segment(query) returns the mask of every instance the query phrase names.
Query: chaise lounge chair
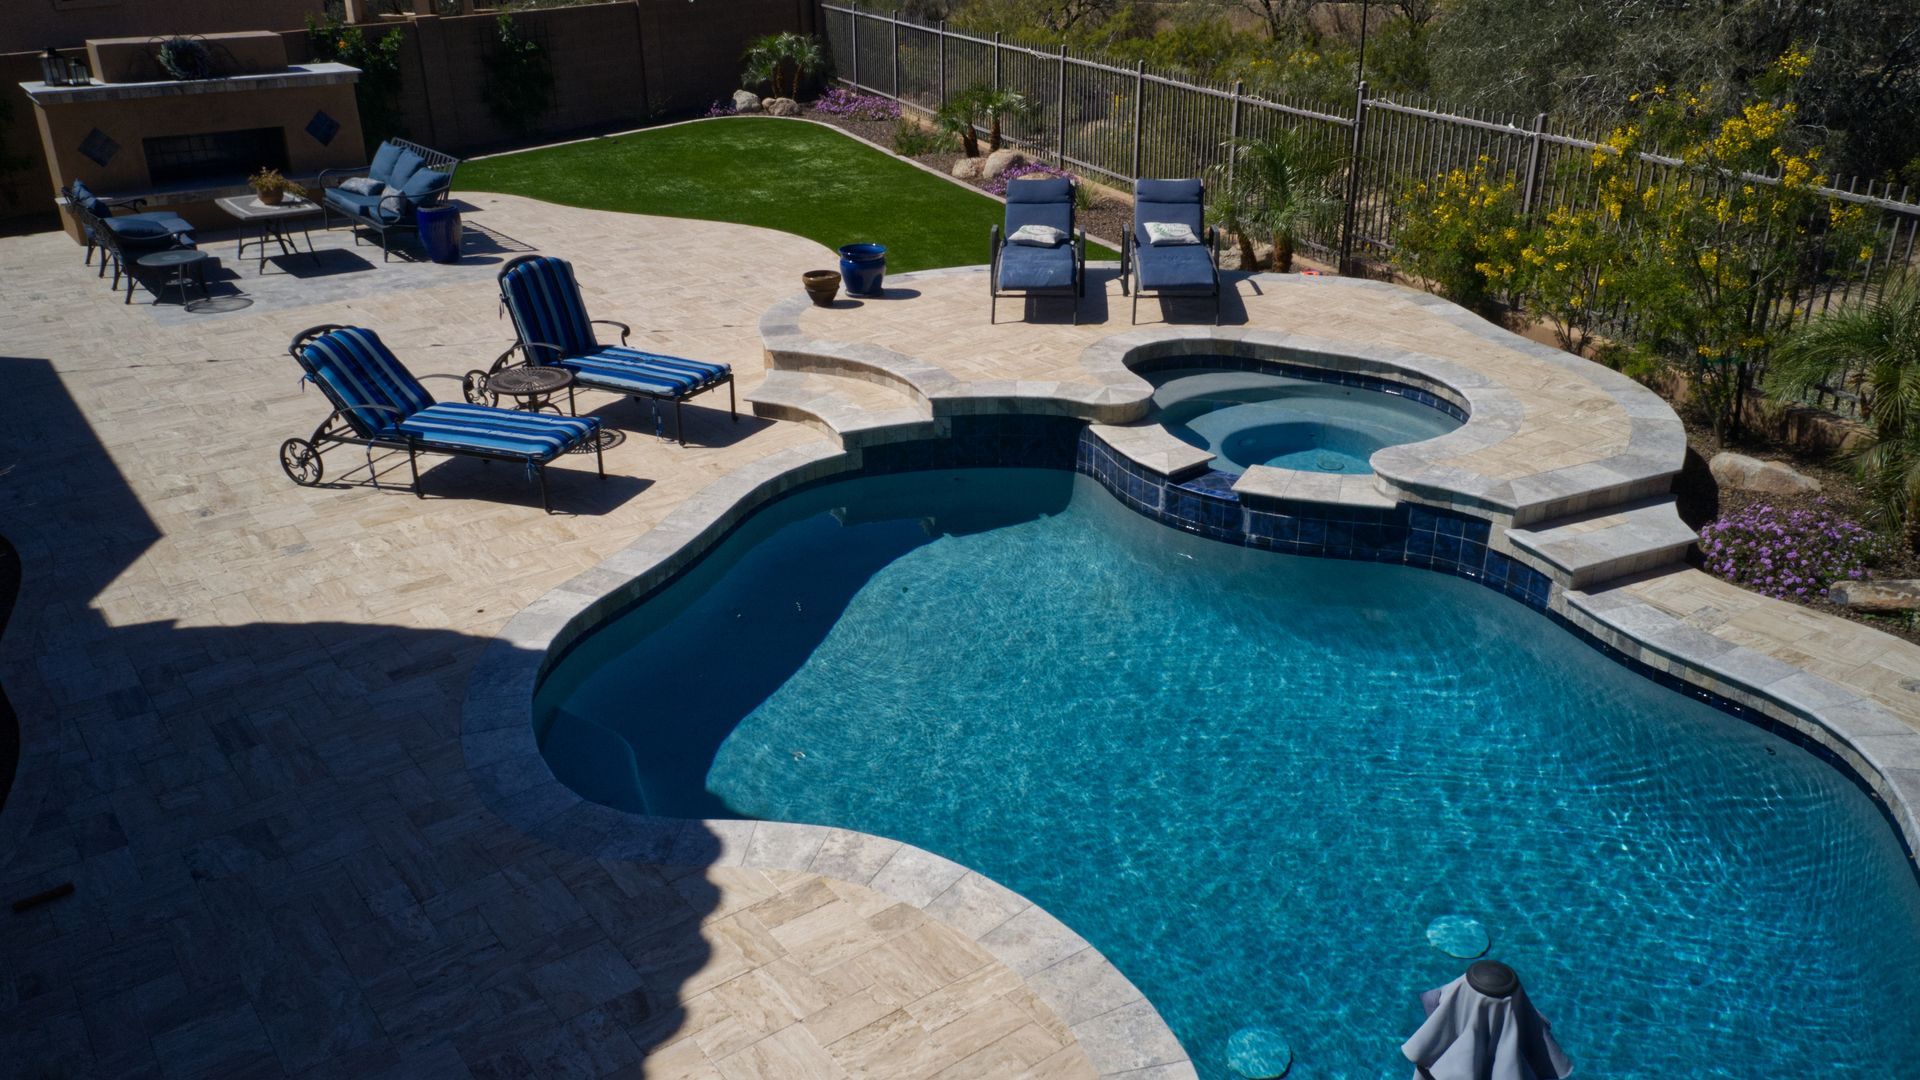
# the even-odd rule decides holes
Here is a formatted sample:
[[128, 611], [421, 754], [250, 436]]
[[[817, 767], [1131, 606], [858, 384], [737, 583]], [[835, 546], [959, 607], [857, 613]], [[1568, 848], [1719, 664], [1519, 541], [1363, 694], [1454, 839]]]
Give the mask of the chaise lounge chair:
[[[1215, 326], [1220, 323], [1221, 287], [1218, 265], [1218, 231], [1204, 226], [1205, 188], [1200, 180], [1164, 180], [1142, 179], [1136, 182], [1134, 219], [1122, 246], [1122, 271], [1123, 289], [1131, 274], [1132, 322], [1137, 323], [1138, 300], [1148, 290], [1157, 297], [1213, 297]], [[1198, 242], [1153, 244], [1149, 235], [1148, 225], [1184, 225]]]
[[[990, 233], [990, 322], [997, 318], [997, 299], [1006, 296], [1065, 296], [1074, 304], [1073, 323], [1078, 324], [1078, 297], [1085, 295], [1085, 232], [1076, 232], [1073, 184], [1065, 178], [1017, 179], [1007, 185], [1004, 237], [1000, 226], [993, 226]], [[1053, 244], [1022, 243], [1015, 238], [1021, 229], [1030, 226], [1052, 229], [1060, 235]]]
[[437, 403], [370, 329], [329, 324], [306, 329], [293, 338], [289, 351], [310, 381], [318, 385], [335, 408], [308, 439], [289, 438], [279, 450], [282, 468], [297, 485], [316, 486], [323, 476], [322, 448], [338, 443], [368, 447], [369, 467], [373, 448], [407, 452], [415, 495], [421, 497], [417, 459], [421, 451], [522, 463], [539, 485], [543, 509], [551, 512], [544, 469], [552, 460], [592, 440], [598, 473], [604, 476], [596, 418], [563, 417], [462, 403]]
[[[515, 351], [524, 352], [524, 363], [561, 367], [573, 373], [577, 385], [655, 402], [673, 402], [676, 439], [685, 446], [681, 407], [686, 399], [725, 384], [729, 390], [730, 414], [737, 423], [737, 405], [730, 366], [647, 352], [626, 346], [631, 330], [625, 323], [589, 318], [570, 262], [556, 257], [529, 255], [510, 260], [498, 274], [502, 305], [511, 315], [519, 339], [486, 372], [472, 371], [466, 377], [465, 392], [468, 402], [482, 403], [492, 400], [485, 387], [487, 378], [512, 364]], [[592, 327], [597, 322], [619, 329], [620, 346], [600, 344]]]

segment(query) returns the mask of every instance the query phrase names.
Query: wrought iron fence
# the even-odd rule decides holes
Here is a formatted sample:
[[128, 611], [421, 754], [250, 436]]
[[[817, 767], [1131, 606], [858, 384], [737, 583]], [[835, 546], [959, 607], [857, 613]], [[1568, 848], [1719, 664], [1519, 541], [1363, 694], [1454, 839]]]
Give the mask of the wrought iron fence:
[[[1448, 111], [1433, 103], [1416, 104], [1371, 96], [1362, 82], [1350, 107], [1340, 109], [1249, 94], [1243, 85], [1213, 86], [1102, 59], [1025, 46], [854, 6], [822, 4], [823, 22], [839, 81], [929, 115], [967, 87], [983, 84], [1018, 91], [1036, 105], [1036, 113], [1002, 134], [1035, 158], [1128, 188], [1136, 177], [1202, 176], [1227, 161], [1230, 142], [1291, 129], [1337, 150], [1343, 211], [1335, 224], [1299, 239], [1299, 248], [1350, 273], [1382, 270], [1391, 256], [1401, 198], [1410, 185], [1480, 162], [1495, 181], [1513, 180], [1529, 216], [1557, 207], [1591, 209], [1598, 201], [1591, 162], [1600, 142], [1552, 128], [1544, 114], [1528, 118]], [[1810, 314], [1857, 301], [1915, 273], [1920, 236], [1920, 209], [1910, 188], [1857, 180], [1820, 189], [1826, 200], [1861, 207], [1872, 217], [1873, 257], [1864, 272], [1808, 282], [1773, 302], [1779, 313]], [[1649, 157], [1642, 160], [1647, 184], [1700, 183], [1678, 160]], [[1849, 407], [1844, 391], [1836, 390], [1831, 404]], [[1741, 177], [1742, 182], [1774, 183], [1768, 177]]]

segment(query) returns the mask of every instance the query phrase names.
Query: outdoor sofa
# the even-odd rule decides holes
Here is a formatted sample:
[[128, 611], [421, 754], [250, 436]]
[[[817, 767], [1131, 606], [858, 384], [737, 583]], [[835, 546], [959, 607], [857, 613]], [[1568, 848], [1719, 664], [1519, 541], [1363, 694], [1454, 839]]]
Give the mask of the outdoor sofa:
[[[393, 138], [382, 143], [365, 169], [324, 170], [317, 179], [322, 188], [323, 227], [331, 227], [332, 215], [342, 215], [355, 228], [354, 237], [357, 246], [361, 227], [378, 233], [384, 261], [390, 257], [390, 233], [419, 230], [415, 212], [421, 207], [439, 204], [448, 194], [459, 159], [403, 139]], [[373, 185], [379, 186], [364, 192], [352, 188]], [[344, 186], [346, 181], [365, 181]]]

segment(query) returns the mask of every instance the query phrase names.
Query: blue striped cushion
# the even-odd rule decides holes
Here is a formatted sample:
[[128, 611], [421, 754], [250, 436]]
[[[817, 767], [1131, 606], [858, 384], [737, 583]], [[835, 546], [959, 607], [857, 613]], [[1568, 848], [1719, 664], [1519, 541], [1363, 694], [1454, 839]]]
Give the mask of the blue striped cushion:
[[681, 398], [701, 391], [730, 375], [730, 365], [703, 362], [616, 346], [601, 347], [587, 355], [563, 360], [561, 366], [573, 372], [582, 386], [671, 398]]
[[545, 462], [580, 443], [600, 427], [597, 417], [566, 417], [459, 403], [440, 403], [417, 412], [396, 426], [397, 432], [417, 438], [426, 449], [475, 450], [526, 458], [531, 462]]
[[529, 349], [535, 363], [554, 364], [564, 357], [583, 356], [599, 348], [569, 262], [553, 257], [536, 257], [511, 268], [501, 279], [502, 294], [522, 341], [536, 346], [558, 346], [558, 354], [551, 348]]
[[[399, 421], [433, 405], [433, 399], [370, 329], [345, 327], [319, 335], [302, 346], [303, 355], [315, 379], [321, 382], [339, 407], [346, 409], [346, 418], [359, 436], [369, 437], [391, 431]], [[362, 405], [383, 405], [399, 412], [356, 408]]]

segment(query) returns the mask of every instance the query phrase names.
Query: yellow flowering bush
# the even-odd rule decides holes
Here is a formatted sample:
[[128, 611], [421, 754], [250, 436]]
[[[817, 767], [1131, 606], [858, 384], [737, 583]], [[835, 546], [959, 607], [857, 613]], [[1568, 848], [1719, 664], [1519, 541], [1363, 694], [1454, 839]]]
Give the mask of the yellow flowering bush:
[[[1763, 362], [1794, 321], [1792, 296], [1815, 277], [1854, 270], [1852, 233], [1863, 223], [1859, 208], [1844, 209], [1817, 193], [1826, 181], [1817, 150], [1800, 147], [1791, 85], [1809, 63], [1804, 53], [1790, 49], [1761, 81], [1764, 95], [1727, 116], [1714, 113], [1705, 92], [1669, 95], [1663, 87], [1639, 97], [1640, 116], [1615, 130], [1593, 154], [1592, 169], [1599, 197], [1598, 221], [1618, 249], [1588, 256], [1608, 257], [1611, 296], [1622, 301], [1635, 338], [1633, 349], [1642, 364], [1669, 363], [1681, 365], [1718, 432], [1734, 417], [1750, 371]], [[1836, 260], [1809, 259], [1807, 252], [1824, 247], [1845, 254]], [[1680, 161], [1680, 168], [1668, 167], [1657, 148]], [[1568, 226], [1576, 239], [1589, 235]]]
[[1606, 222], [1600, 210], [1580, 210], [1562, 207], [1547, 212], [1543, 223], [1520, 253], [1528, 309], [1551, 322], [1559, 345], [1580, 354], [1591, 344], [1597, 322], [1612, 310], [1620, 295], [1622, 239]]
[[1395, 267], [1433, 291], [1474, 310], [1487, 311], [1497, 299], [1511, 301], [1525, 274], [1523, 253], [1532, 237], [1520, 214], [1520, 199], [1513, 179], [1492, 176], [1488, 157], [1482, 155], [1470, 169], [1455, 169], [1409, 189], [1400, 201], [1394, 240]]

